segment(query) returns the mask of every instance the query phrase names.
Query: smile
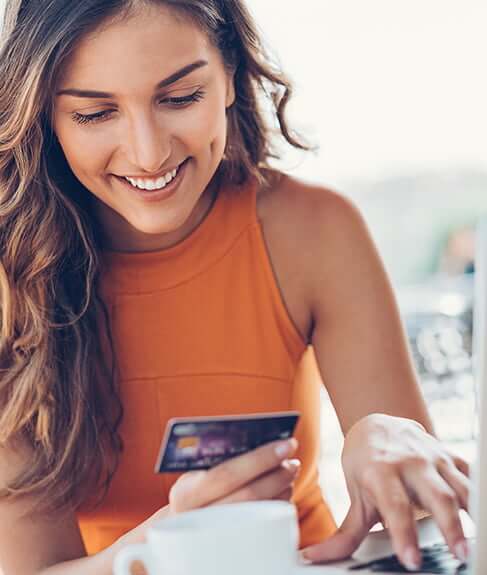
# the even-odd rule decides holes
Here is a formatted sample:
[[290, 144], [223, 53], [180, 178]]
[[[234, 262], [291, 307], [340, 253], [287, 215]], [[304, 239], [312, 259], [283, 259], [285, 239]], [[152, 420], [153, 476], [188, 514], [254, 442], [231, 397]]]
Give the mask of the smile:
[[138, 178], [124, 177], [124, 179], [130, 183], [134, 187], [139, 189], [152, 191], [153, 190], [159, 190], [164, 188], [171, 180], [175, 178], [181, 166], [181, 163], [178, 167], [157, 178]]

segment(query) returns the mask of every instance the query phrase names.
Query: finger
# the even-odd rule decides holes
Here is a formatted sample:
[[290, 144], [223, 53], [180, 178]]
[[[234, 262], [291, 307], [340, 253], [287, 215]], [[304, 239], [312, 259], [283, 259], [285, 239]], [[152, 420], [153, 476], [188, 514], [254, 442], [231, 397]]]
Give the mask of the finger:
[[231, 494], [223, 498], [218, 499], [213, 503], [222, 504], [249, 501], [268, 500], [277, 498], [281, 494], [291, 488], [291, 484], [295, 479], [300, 468], [300, 464], [299, 460], [288, 460], [285, 465], [281, 465], [277, 470], [268, 473], [247, 484]]
[[469, 463], [462, 458], [458, 456], [454, 455], [451, 455], [452, 459], [455, 464], [455, 465], [459, 471], [465, 475], [465, 476], [470, 477], [470, 467]]
[[276, 497], [274, 499], [278, 500], [287, 501], [291, 501], [293, 493], [293, 491], [292, 487], [289, 487]]
[[271, 442], [242, 455], [235, 457], [216, 466], [208, 471], [205, 486], [206, 492], [204, 496], [207, 503], [218, 500], [237, 491], [257, 478], [280, 466], [283, 461], [293, 455], [297, 448], [297, 441], [294, 437], [285, 441]]
[[206, 471], [200, 472], [189, 472], [179, 479], [184, 483], [177, 488], [178, 499], [182, 499], [179, 492], [184, 491], [184, 495], [190, 498], [190, 503], [185, 501], [185, 506], [191, 505], [190, 509], [204, 506], [228, 496], [235, 492], [258, 477], [280, 466], [283, 461], [294, 454], [297, 448], [297, 441], [294, 437], [288, 440], [271, 442], [244, 454], [228, 460]]
[[467, 511], [469, 510], [469, 499], [471, 487], [470, 481], [467, 475], [460, 471], [456, 465], [445, 463], [438, 464], [438, 471], [443, 478], [456, 494], [461, 508]]
[[368, 471], [367, 476], [363, 478], [364, 483], [382, 518], [389, 531], [394, 551], [404, 566], [410, 570], [418, 569], [421, 564], [421, 554], [419, 549], [413, 504], [399, 475], [393, 473], [386, 467], [374, 467]]
[[193, 471], [187, 472], [179, 477], [172, 487], [169, 493], [169, 503], [172, 512], [177, 513], [192, 509], [195, 509], [204, 505], [204, 500], [202, 492], [207, 481], [207, 471]]
[[416, 475], [408, 478], [408, 482], [420, 504], [425, 508], [430, 510], [451, 552], [455, 555], [462, 561], [466, 561], [468, 552], [468, 548], [459, 514], [460, 506], [460, 502], [454, 490], [445, 480], [435, 468], [428, 472]]
[[288, 459], [284, 460], [281, 464], [281, 468], [282, 467], [290, 471], [293, 475], [293, 481], [298, 477], [301, 469], [301, 462], [298, 458], [294, 458], [292, 459]]
[[340, 560], [349, 557], [358, 547], [367, 534], [370, 528], [375, 521], [367, 521], [358, 503], [351, 506], [343, 522], [334, 534], [323, 542], [306, 548], [302, 552], [302, 557], [314, 563], [320, 563]]

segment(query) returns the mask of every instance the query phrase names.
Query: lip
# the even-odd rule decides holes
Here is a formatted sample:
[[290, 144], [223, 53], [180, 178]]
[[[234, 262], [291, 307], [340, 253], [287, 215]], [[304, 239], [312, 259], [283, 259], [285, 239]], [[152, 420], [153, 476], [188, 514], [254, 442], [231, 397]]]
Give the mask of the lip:
[[115, 178], [127, 189], [138, 198], [150, 203], [161, 201], [171, 197], [177, 191], [184, 176], [189, 159], [189, 158], [180, 164], [176, 177], [171, 180], [164, 188], [156, 191], [146, 190], [142, 190], [133, 186], [123, 177], [114, 175]]

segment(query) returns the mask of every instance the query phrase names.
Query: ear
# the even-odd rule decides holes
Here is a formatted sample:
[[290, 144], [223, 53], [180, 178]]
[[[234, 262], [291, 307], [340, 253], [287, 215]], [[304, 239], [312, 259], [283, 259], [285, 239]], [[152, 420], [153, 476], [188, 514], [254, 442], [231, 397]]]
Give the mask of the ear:
[[226, 94], [226, 108], [231, 107], [235, 101], [236, 97], [235, 87], [234, 82], [234, 73], [227, 73]]

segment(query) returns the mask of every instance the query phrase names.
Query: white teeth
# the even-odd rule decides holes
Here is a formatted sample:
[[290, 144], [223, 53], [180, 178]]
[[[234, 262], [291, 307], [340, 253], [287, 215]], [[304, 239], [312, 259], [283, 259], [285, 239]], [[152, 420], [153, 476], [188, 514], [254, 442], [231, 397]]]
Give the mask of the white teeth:
[[131, 185], [140, 189], [152, 191], [153, 190], [163, 189], [176, 175], [179, 168], [175, 168], [175, 169], [160, 177], [156, 179], [152, 179], [146, 178], [142, 179], [140, 178], [136, 178], [124, 177]]

